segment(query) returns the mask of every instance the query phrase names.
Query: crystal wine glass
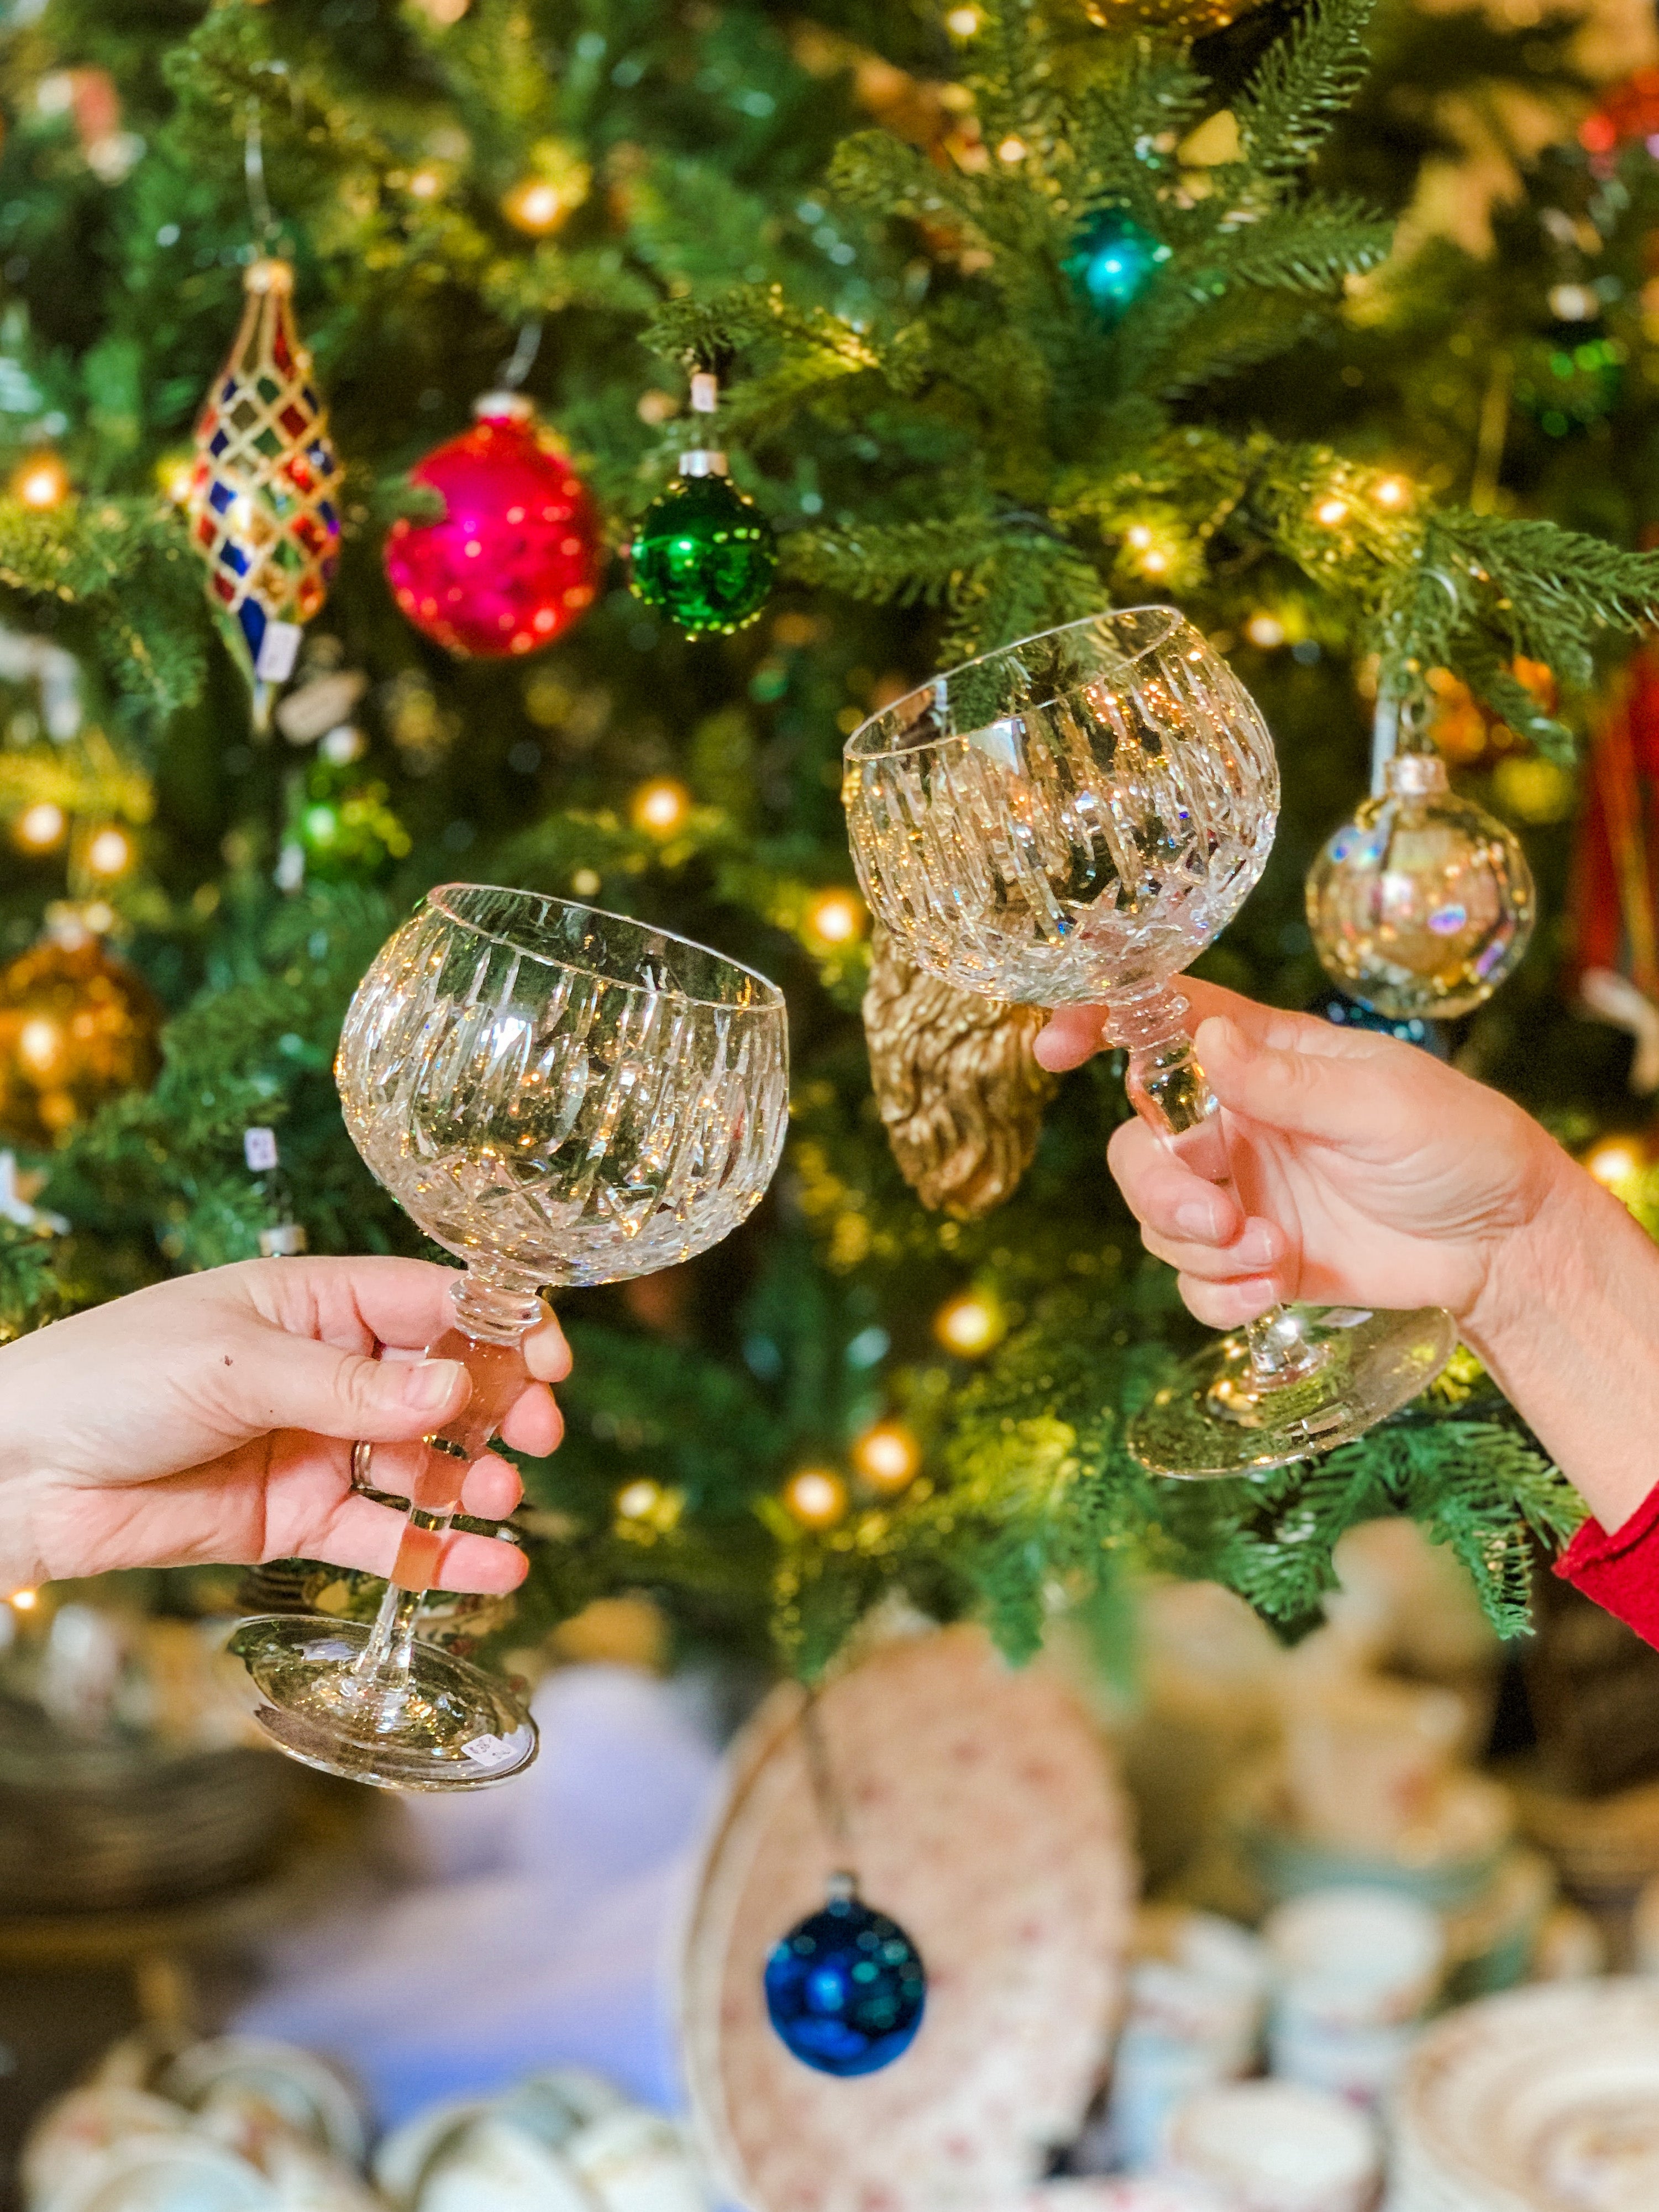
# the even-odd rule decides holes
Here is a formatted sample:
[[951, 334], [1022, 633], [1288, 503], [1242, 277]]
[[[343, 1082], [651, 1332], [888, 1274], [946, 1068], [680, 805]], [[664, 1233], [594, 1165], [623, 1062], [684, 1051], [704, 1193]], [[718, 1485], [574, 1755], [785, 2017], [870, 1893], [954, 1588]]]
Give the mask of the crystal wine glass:
[[386, 1787], [436, 1789], [493, 1784], [526, 1766], [536, 1752], [534, 1723], [503, 1682], [413, 1634], [466, 1474], [529, 1380], [521, 1340], [542, 1316], [540, 1288], [612, 1282], [685, 1261], [723, 1238], [757, 1206], [775, 1170], [787, 1125], [787, 1048], [784, 999], [769, 980], [707, 948], [636, 921], [513, 889], [453, 884], [437, 888], [381, 951], [353, 997], [335, 1069], [349, 1134], [375, 1176], [430, 1237], [467, 1263], [453, 1289], [454, 1322], [427, 1355], [462, 1360], [472, 1377], [471, 1400], [456, 1420], [427, 1440], [394, 1569], [375, 1625], [273, 1614], [241, 1622], [230, 1644], [252, 1678], [257, 1718], [282, 1747], [311, 1765]]
[[[939, 678], [871, 716], [848, 741], [843, 792], [855, 865], [871, 909], [914, 963], [957, 986], [1022, 1004], [1108, 1003], [1108, 1037], [1128, 1049], [1127, 1091], [1139, 1114], [1182, 1160], [1214, 1183], [1231, 1185], [1221, 1115], [1182, 1023], [1188, 1007], [1171, 981], [1234, 916], [1265, 866], [1276, 823], [1279, 782], [1271, 738], [1260, 712], [1220, 655], [1172, 608], [1154, 606], [1095, 616], [998, 650]], [[1455, 1346], [1455, 1323], [1439, 1310], [1400, 1312], [1277, 1308], [1188, 1364], [1130, 1426], [1129, 1448], [1153, 1472], [1213, 1478], [1279, 1465], [1352, 1439], [1425, 1389]]]

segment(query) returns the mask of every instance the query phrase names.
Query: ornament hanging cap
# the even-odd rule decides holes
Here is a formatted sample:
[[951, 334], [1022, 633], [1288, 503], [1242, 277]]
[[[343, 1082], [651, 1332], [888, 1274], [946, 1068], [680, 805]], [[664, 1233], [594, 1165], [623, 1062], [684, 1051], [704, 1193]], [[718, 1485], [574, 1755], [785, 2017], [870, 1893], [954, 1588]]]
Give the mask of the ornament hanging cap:
[[[686, 451], [678, 457], [678, 472], [682, 477], [726, 477], [729, 473], [727, 457], [723, 451], [711, 447], [700, 447]], [[690, 407], [694, 414], [713, 416], [717, 411], [719, 402], [719, 379], [714, 371], [702, 368], [693, 372], [690, 380]]]
[[248, 265], [244, 276], [244, 291], [251, 295], [292, 295], [295, 283], [293, 264], [279, 257], [262, 256]]
[[523, 422], [533, 420], [536, 412], [533, 402], [520, 392], [502, 389], [496, 389], [480, 395], [474, 402], [472, 410], [475, 418], [483, 421], [508, 420]]

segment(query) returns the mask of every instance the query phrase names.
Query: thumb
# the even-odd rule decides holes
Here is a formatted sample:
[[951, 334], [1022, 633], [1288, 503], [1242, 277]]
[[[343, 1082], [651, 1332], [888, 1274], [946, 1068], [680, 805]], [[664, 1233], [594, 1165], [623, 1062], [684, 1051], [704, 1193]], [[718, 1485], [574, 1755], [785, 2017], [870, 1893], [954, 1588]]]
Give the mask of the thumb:
[[1194, 1039], [1197, 1056], [1223, 1106], [1281, 1132], [1340, 1145], [1366, 1139], [1385, 1108], [1389, 1085], [1379, 1082], [1369, 1038], [1342, 1039], [1358, 1049], [1332, 1051], [1322, 1036], [1319, 1052], [1303, 1051], [1293, 1040], [1270, 1044], [1226, 1017], [1212, 1017], [1200, 1024]]
[[462, 1408], [471, 1394], [471, 1377], [460, 1362], [447, 1359], [386, 1363], [274, 1329], [264, 1338], [256, 1354], [234, 1359], [225, 1379], [231, 1385], [235, 1407], [255, 1433], [268, 1429], [297, 1428], [334, 1437], [388, 1443], [416, 1437], [444, 1426]]

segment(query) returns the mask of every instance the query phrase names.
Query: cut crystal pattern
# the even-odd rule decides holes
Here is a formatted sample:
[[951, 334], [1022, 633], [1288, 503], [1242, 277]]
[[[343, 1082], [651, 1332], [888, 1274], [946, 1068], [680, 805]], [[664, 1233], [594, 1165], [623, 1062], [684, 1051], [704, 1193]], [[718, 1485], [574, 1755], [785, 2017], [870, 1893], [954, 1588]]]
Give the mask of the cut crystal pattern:
[[843, 793], [855, 866], [871, 908], [915, 963], [953, 983], [1008, 1001], [1054, 1005], [1146, 994], [1178, 974], [1235, 915], [1264, 868], [1276, 826], [1279, 781], [1270, 735], [1256, 706], [1222, 659], [1173, 609], [1150, 608], [1097, 617], [1000, 650], [938, 678], [868, 720], [848, 743]]
[[765, 979], [698, 945], [635, 921], [538, 895], [483, 886], [439, 888], [384, 948], [355, 995], [342, 1035], [336, 1071], [349, 1131], [371, 1170], [431, 1238], [481, 1269], [539, 1284], [592, 1284], [638, 1275], [688, 1259], [724, 1237], [759, 1204], [779, 1159], [787, 1123], [787, 1028], [781, 994]]

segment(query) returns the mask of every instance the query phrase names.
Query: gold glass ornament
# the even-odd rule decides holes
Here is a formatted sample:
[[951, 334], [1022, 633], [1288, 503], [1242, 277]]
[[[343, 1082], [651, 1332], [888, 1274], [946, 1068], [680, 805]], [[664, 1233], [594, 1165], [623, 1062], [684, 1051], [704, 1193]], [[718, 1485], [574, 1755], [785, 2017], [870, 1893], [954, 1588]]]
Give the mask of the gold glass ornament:
[[1482, 1004], [1517, 965], [1530, 938], [1536, 908], [1533, 877], [1520, 844], [1507, 827], [1481, 808], [1451, 793], [1445, 763], [1435, 752], [1407, 751], [1389, 761], [1385, 793], [1366, 800], [1322, 849], [1307, 879], [1307, 913], [1315, 945], [1326, 970], [1345, 992], [1392, 1018], [1455, 1019]]
[[896, 1160], [925, 1205], [962, 1219], [988, 1213], [1012, 1194], [1033, 1158], [1043, 1111], [1057, 1080], [1037, 1065], [1030, 1048], [1048, 1015], [1038, 1006], [1006, 1005], [940, 981], [905, 961], [885, 934], [877, 934], [863, 1013], [876, 1098]]
[[1084, 0], [1085, 9], [1091, 21], [1103, 29], [1121, 33], [1151, 31], [1194, 40], [1229, 27], [1261, 5], [1263, 0]]
[[109, 954], [96, 935], [83, 932], [46, 938], [0, 970], [0, 1140], [41, 1148], [55, 1143], [108, 1099], [149, 1085], [160, 1067], [159, 1034], [165, 1015], [159, 1001], [138, 972]]

